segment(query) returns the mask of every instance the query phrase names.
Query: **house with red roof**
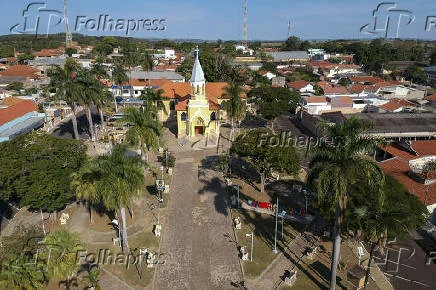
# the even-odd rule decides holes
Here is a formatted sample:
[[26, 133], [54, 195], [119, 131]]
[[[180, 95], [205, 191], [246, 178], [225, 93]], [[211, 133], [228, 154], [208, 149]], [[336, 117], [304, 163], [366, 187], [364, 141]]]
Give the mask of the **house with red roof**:
[[424, 99], [428, 101], [430, 106], [436, 106], [436, 94], [431, 94], [433, 95], [426, 96]]
[[411, 110], [415, 108], [416, 108], [416, 104], [406, 100], [395, 98], [393, 98], [386, 103], [378, 106], [380, 114], [381, 113], [386, 113], [384, 112], [395, 113], [402, 112], [406, 110]]
[[328, 100], [326, 96], [306, 96], [301, 99], [300, 104], [304, 110], [308, 113], [312, 115], [318, 115], [323, 111], [330, 111], [331, 109], [331, 105]]
[[436, 172], [428, 169], [428, 163], [436, 161], [436, 140], [420, 140], [418, 141], [408, 141], [396, 142], [386, 147], [380, 148], [381, 152], [379, 155], [383, 157], [379, 164], [384, 172], [393, 176], [405, 186], [409, 191], [420, 199], [429, 209], [436, 204]]
[[296, 80], [298, 81], [290, 82], [289, 82], [286, 84], [288, 88], [289, 88], [292, 90], [297, 91], [301, 93], [313, 93], [315, 92], [312, 84], [304, 80]]
[[0, 105], [0, 142], [8, 141], [17, 136], [24, 134], [41, 127], [44, 125], [45, 118], [45, 114], [38, 114], [38, 107], [36, 103], [30, 100], [24, 100], [17, 98], [6, 98]]
[[348, 93], [347, 87], [339, 85], [335, 85], [335, 86], [328, 82], [324, 81], [321, 81], [316, 84], [320, 87], [321, 87], [324, 93], [324, 95], [329, 96], [340, 95], [344, 95]]

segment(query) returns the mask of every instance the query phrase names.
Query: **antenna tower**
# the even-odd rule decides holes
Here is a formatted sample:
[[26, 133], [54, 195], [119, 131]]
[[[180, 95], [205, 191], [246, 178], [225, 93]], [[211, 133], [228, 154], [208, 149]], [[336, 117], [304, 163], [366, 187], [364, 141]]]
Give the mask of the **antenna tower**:
[[248, 42], [247, 25], [247, 0], [244, 0], [244, 19], [243, 32], [242, 47], [243, 45], [246, 49], [248, 46]]
[[72, 46], [72, 35], [70, 30], [69, 23], [67, 15], [66, 2], [66, 0], [64, 0], [64, 18], [66, 29], [66, 48], [68, 48]]
[[288, 27], [287, 40], [290, 36], [291, 38], [291, 23], [292, 22], [288, 21]]

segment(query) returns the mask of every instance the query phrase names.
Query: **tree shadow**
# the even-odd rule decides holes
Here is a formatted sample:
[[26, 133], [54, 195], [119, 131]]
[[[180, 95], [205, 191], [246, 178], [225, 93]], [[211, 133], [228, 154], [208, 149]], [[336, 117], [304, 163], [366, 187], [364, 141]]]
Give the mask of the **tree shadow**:
[[229, 215], [228, 208], [229, 210], [230, 204], [229, 197], [227, 191], [227, 187], [224, 183], [222, 179], [216, 176], [212, 178], [209, 177], [208, 171], [213, 172], [217, 172], [219, 168], [219, 156], [206, 156], [201, 162], [198, 168], [198, 181], [204, 186], [199, 190], [199, 194], [214, 194], [214, 205], [217, 212], [227, 216]]
[[0, 232], [5, 227], [6, 227], [9, 222], [13, 217], [14, 213], [14, 210], [7, 202], [0, 199]]
[[173, 137], [177, 137], [178, 132], [177, 131], [177, 122], [176, 115], [173, 115], [171, 112], [170, 116], [167, 121], [163, 122], [163, 127], [168, 128], [169, 132], [175, 136]]
[[[81, 139], [89, 139], [90, 134], [89, 129], [89, 125], [84, 110], [76, 115], [78, 128], [78, 132]], [[61, 123], [58, 128], [54, 130], [53, 135], [55, 135], [59, 137], [71, 139], [74, 139], [74, 134], [73, 125], [71, 120], [69, 120], [69, 121]], [[93, 121], [94, 119], [95, 115], [93, 115]]]

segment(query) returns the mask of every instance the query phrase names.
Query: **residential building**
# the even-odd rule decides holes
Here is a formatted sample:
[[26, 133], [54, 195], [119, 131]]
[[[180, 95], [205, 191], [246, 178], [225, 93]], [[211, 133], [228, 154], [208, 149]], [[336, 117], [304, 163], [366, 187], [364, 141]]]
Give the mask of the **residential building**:
[[388, 112], [390, 113], [409, 112], [416, 108], [416, 104], [406, 100], [395, 98], [393, 98], [386, 103], [382, 105], [378, 106], [379, 110], [379, 113], [383, 113]]
[[300, 104], [304, 110], [308, 113], [312, 115], [318, 115], [323, 111], [329, 111], [332, 109], [330, 104], [326, 96], [309, 96], [307, 97], [303, 97], [300, 102]]
[[428, 101], [430, 106], [435, 107], [436, 105], [436, 94], [431, 94], [433, 95], [426, 96], [425, 99], [426, 100]]
[[38, 107], [36, 103], [30, 100], [24, 100], [12, 97], [4, 100], [0, 105], [0, 142], [8, 141], [17, 136], [27, 133], [44, 125], [45, 119], [45, 113], [39, 114], [38, 111]]
[[287, 83], [287, 87], [291, 89], [292, 90], [297, 91], [301, 93], [315, 93], [314, 88], [312, 84], [304, 80], [298, 80], [296, 81]]
[[436, 66], [430, 66], [432, 67], [428, 67], [424, 68], [425, 73], [426, 72], [428, 79], [428, 83], [433, 86], [436, 87]]
[[384, 172], [393, 176], [405, 186], [409, 192], [416, 196], [426, 205], [430, 212], [433, 212], [436, 202], [436, 176], [435, 172], [427, 171], [426, 166], [429, 162], [436, 162], [436, 140], [404, 141], [394, 142], [388, 146], [381, 148], [377, 155], [380, 166]]
[[270, 56], [273, 58], [273, 62], [287, 63], [292, 62], [306, 62], [310, 60], [308, 53], [305, 51], [279, 51], [275, 52], [266, 52], [266, 56]]

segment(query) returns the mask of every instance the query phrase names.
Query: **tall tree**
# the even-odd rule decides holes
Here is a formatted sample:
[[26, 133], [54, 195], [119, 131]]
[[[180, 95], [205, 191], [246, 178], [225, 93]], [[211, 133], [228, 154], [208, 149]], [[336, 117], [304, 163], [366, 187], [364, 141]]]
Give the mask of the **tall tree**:
[[46, 247], [44, 254], [46, 260], [49, 277], [60, 281], [64, 281], [66, 285], [66, 289], [70, 289], [70, 281], [72, 277], [76, 275], [81, 265], [77, 261], [77, 255], [79, 251], [84, 249], [80, 236], [76, 233], [71, 233], [64, 229], [60, 229], [51, 233], [44, 239], [43, 243]]
[[25, 206], [29, 206], [31, 209], [51, 212], [62, 208], [66, 204], [76, 199], [74, 193], [69, 187], [71, 173], [79, 169], [84, 162], [86, 157], [86, 148], [84, 144], [78, 141], [55, 137], [50, 135], [42, 134], [36, 132], [25, 135], [19, 136], [10, 141], [6, 142], [0, 143], [0, 160], [2, 160], [2, 166], [0, 166], [0, 197], [5, 200]]
[[0, 288], [3, 289], [19, 290], [24, 289], [44, 289], [47, 281], [47, 277], [45, 276], [42, 268], [43, 266], [40, 262], [35, 265], [30, 266], [28, 265], [34, 261], [29, 260], [25, 261], [20, 259], [21, 260], [16, 260], [4, 261], [1, 266], [0, 273]]
[[122, 244], [123, 252], [126, 253], [129, 251], [126, 219], [126, 208], [130, 203], [131, 199], [136, 195], [139, 189], [143, 186], [145, 181], [142, 168], [143, 164], [140, 158], [128, 156], [128, 151], [125, 146], [115, 145], [110, 155], [98, 156], [92, 161], [98, 169], [100, 173], [100, 177], [96, 181], [96, 186], [103, 203], [107, 210], [119, 210], [122, 220]]
[[231, 131], [230, 140], [232, 143], [234, 136], [234, 122], [242, 120], [244, 117], [246, 112], [246, 108], [245, 101], [242, 100], [241, 95], [243, 91], [242, 87], [235, 83], [227, 83], [225, 90], [228, 100], [223, 102], [224, 109], [227, 113], [227, 117], [231, 119]]
[[160, 124], [157, 118], [157, 109], [150, 104], [140, 108], [139, 110], [135, 108], [128, 108], [124, 111], [125, 117], [121, 118], [118, 122], [127, 122], [134, 126], [130, 126], [126, 134], [126, 140], [132, 144], [137, 144], [139, 149], [141, 150], [141, 159], [144, 161], [148, 161], [148, 156], [147, 151], [150, 151], [150, 149], [156, 149], [159, 145], [159, 137], [161, 133], [162, 129]]
[[272, 133], [269, 129], [263, 128], [255, 129], [237, 137], [230, 150], [230, 154], [236, 154], [247, 162], [259, 173], [261, 182], [261, 192], [264, 192], [266, 177], [268, 177], [272, 170], [276, 170], [282, 172], [293, 175], [298, 173], [300, 166], [300, 160], [292, 143], [284, 144], [279, 144], [275, 141], [280, 141], [281, 137]]
[[375, 147], [380, 141], [364, 134], [372, 127], [369, 123], [363, 122], [356, 118], [352, 118], [342, 123], [330, 127], [326, 126], [325, 130], [332, 137], [333, 143], [321, 142], [320, 146], [313, 148], [313, 158], [310, 164], [311, 169], [308, 178], [308, 182], [318, 194], [320, 200], [331, 204], [335, 212], [333, 235], [333, 252], [332, 256], [330, 289], [335, 289], [336, 285], [336, 277], [337, 267], [339, 263], [341, 240], [341, 230], [349, 192], [354, 184], [359, 183], [366, 184], [371, 191], [377, 192], [379, 197], [383, 196], [382, 190], [384, 182], [384, 174], [375, 162], [360, 153], [375, 149]]
[[[150, 107], [152, 107], [156, 109], [158, 113], [163, 113], [168, 114], [167, 109], [165, 106], [164, 101], [163, 103], [164, 97], [162, 96], [163, 92], [164, 91], [160, 89], [156, 90], [152, 88], [146, 88], [144, 92], [141, 94], [140, 99], [146, 101], [146, 105]], [[161, 120], [163, 120], [163, 116], [161, 114]]]
[[79, 104], [81, 99], [81, 95], [80, 86], [76, 77], [80, 69], [78, 65], [75, 61], [68, 57], [66, 61], [63, 68], [59, 66], [56, 66], [48, 71], [47, 74], [50, 78], [50, 82], [49, 89], [56, 91], [55, 92], [55, 96], [57, 99], [65, 101], [70, 107], [72, 112], [71, 117], [73, 126], [74, 136], [78, 141], [80, 138], [78, 131], [77, 121], [76, 114], [76, 110]]
[[[112, 68], [111, 74], [111, 78], [112, 80], [116, 85], [120, 93], [122, 94], [123, 86], [123, 84], [130, 80], [129, 79], [124, 69], [121, 64], [115, 63]], [[115, 111], [118, 112], [117, 102], [116, 98], [116, 94], [114, 90], [114, 95], [113, 95], [115, 107]]]
[[88, 160], [78, 171], [71, 174], [71, 188], [75, 191], [77, 200], [83, 200], [86, 202], [90, 215], [90, 223], [93, 223], [93, 207], [99, 204], [101, 200], [100, 192], [98, 192], [96, 186], [95, 182], [101, 178], [101, 172], [96, 168], [94, 163], [93, 163]]

